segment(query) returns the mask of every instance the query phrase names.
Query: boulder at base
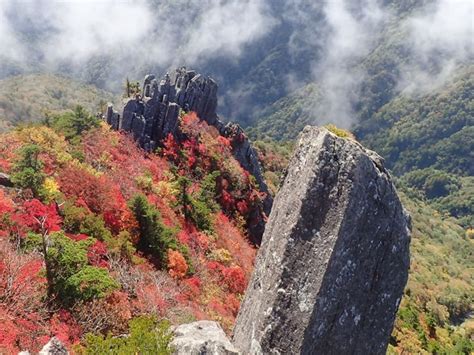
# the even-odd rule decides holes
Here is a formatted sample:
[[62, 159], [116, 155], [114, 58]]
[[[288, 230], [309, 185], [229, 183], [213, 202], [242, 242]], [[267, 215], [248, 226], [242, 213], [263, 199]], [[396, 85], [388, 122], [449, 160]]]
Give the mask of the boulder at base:
[[234, 347], [218, 323], [211, 321], [199, 321], [181, 325], [174, 330], [175, 337], [171, 345], [174, 349], [176, 355], [238, 355], [239, 353]]

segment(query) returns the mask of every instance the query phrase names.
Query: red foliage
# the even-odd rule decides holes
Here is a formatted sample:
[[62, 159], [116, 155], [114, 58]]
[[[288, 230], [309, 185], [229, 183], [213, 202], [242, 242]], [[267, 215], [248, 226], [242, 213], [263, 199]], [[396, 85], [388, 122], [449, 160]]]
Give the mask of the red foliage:
[[189, 131], [189, 129], [194, 130], [194, 132], [198, 131], [199, 129], [200, 120], [195, 112], [191, 112], [187, 114], [182, 117], [181, 122], [181, 126], [187, 128]]
[[8, 236], [10, 231], [9, 231], [11, 223], [10, 216], [14, 209], [12, 201], [4, 194], [3, 190], [0, 189], [0, 238], [2, 237], [6, 237]]
[[136, 285], [136, 290], [135, 288], [136, 296], [132, 302], [133, 306], [137, 314], [155, 313], [161, 315], [163, 315], [166, 310], [168, 305], [161, 290], [159, 288], [157, 284], [153, 283], [145, 283], [143, 282]]
[[48, 233], [61, 230], [61, 219], [57, 213], [57, 209], [55, 204], [46, 205], [36, 199], [32, 199], [34, 200], [27, 201], [23, 204], [23, 208], [24, 212], [20, 216], [21, 219], [17, 219], [17, 221], [21, 220], [28, 227], [32, 230], [38, 233]]
[[[114, 255], [107, 257], [107, 245], [97, 240], [89, 247], [87, 256], [91, 265], [108, 268], [124, 288], [99, 302], [98, 306], [118, 323], [125, 324], [133, 315], [154, 313], [173, 319], [184, 310], [193, 314], [200, 320], [219, 315], [229, 326], [239, 309], [239, 294], [243, 293], [252, 268], [255, 252], [240, 228], [242, 215], [246, 218], [247, 224], [260, 216], [261, 198], [247, 173], [232, 157], [232, 145], [242, 137], [235, 136], [230, 139], [220, 136], [216, 128], [199, 119], [193, 112], [182, 117], [179, 141], [171, 135], [166, 138], [160, 155], [143, 152], [129, 135], [100, 128], [91, 130], [81, 138], [85, 161], [79, 164], [75, 161], [61, 165], [51, 156], [45, 153], [40, 157], [45, 163], [45, 169], [53, 175], [66, 199], [103, 218], [107, 227], [115, 235], [124, 230], [130, 232], [132, 242], [136, 232], [136, 222], [125, 202], [137, 193], [143, 193], [159, 211], [165, 225], [179, 230], [176, 240], [189, 248], [196, 276], [186, 278], [189, 266], [181, 253], [172, 249], [168, 253], [168, 271], [157, 271], [149, 261], [138, 254], [126, 261], [115, 259]], [[90, 311], [87, 305], [78, 305], [72, 311], [78, 322], [67, 311], [56, 312], [52, 317], [43, 303], [46, 298], [46, 284], [39, 255], [16, 254], [12, 247], [6, 254], [0, 247], [0, 353], [27, 349], [34, 352], [54, 334], [67, 344], [75, 343], [82, 334], [78, 321], [84, 329], [95, 329], [98, 317], [82, 318], [81, 313]], [[186, 221], [176, 207], [176, 177], [182, 174], [191, 180], [188, 193], [194, 196], [201, 191], [203, 178], [217, 169], [220, 173], [217, 182], [217, 199], [225, 213], [216, 213], [215, 233], [209, 235], [199, 232], [191, 220]], [[55, 205], [45, 205], [37, 200], [12, 202], [0, 188], [0, 229], [11, 235], [22, 235], [29, 230], [42, 232], [37, 220], [46, 215], [46, 229], [53, 232], [62, 226]], [[0, 147], [0, 166], [11, 164], [6, 147]], [[217, 261], [206, 261], [210, 250], [224, 249], [229, 252], [215, 254]], [[68, 235], [75, 240], [86, 239], [86, 235]], [[115, 333], [123, 331], [114, 326], [109, 329]], [[169, 171], [172, 164], [178, 168]]]
[[121, 230], [129, 228], [131, 224], [135, 223], [131, 213], [128, 208], [126, 201], [117, 185], [106, 176], [102, 175], [98, 177], [91, 174], [75, 166], [69, 166], [62, 170], [58, 180], [61, 190], [67, 198], [75, 200], [77, 205], [81, 205], [87, 208], [94, 213], [103, 215], [104, 221], [113, 233], [117, 233]]
[[221, 272], [225, 267], [220, 263], [216, 261], [208, 261], [207, 264], [207, 268], [211, 271], [217, 272]]
[[75, 241], [79, 241], [88, 239], [90, 237], [84, 234], [78, 234], [74, 235], [70, 234], [67, 234], [68, 236], [69, 237]]
[[226, 284], [231, 292], [243, 294], [245, 291], [247, 284], [247, 282], [244, 271], [240, 267], [236, 266], [235, 267], [223, 268], [222, 272], [225, 284]]
[[20, 140], [13, 134], [2, 134], [0, 137], [0, 171], [4, 172], [9, 173], [15, 159], [18, 149], [22, 144]]
[[4, 215], [4, 214], [12, 212], [14, 208], [13, 207], [13, 202], [7, 197], [2, 189], [0, 189], [0, 216]]
[[38, 319], [32, 313], [29, 319], [14, 317], [6, 313], [0, 306], [0, 354], [15, 354], [22, 350], [28, 350], [34, 352], [38, 352], [49, 339], [48, 330], [43, 324], [38, 323]]
[[6, 241], [0, 241], [0, 353], [15, 353], [21, 350], [37, 351], [45, 342], [44, 337], [47, 333], [44, 320], [47, 316], [45, 307], [42, 303], [45, 296], [45, 281], [40, 272], [42, 268], [42, 260], [36, 255], [17, 254], [11, 245]]
[[225, 298], [225, 304], [227, 309], [229, 309], [230, 313], [235, 317], [237, 316], [240, 306], [240, 302], [238, 298], [233, 294], [228, 294]]
[[250, 276], [253, 266], [253, 261], [256, 254], [256, 250], [248, 241], [245, 237], [231, 222], [227, 216], [222, 213], [218, 213], [215, 225], [216, 232], [219, 237], [216, 242], [215, 248], [226, 248], [231, 254], [235, 262], [244, 269], [246, 274]]
[[81, 329], [72, 316], [67, 310], [62, 309], [54, 314], [50, 321], [50, 327], [51, 333], [67, 346], [77, 343], [80, 339]]
[[128, 299], [128, 294], [124, 292], [118, 291], [114, 291], [107, 299], [107, 304], [112, 308], [118, 311], [116, 314], [121, 319], [122, 323], [126, 323], [126, 321], [132, 318], [132, 315], [130, 303]]
[[228, 315], [228, 311], [222, 301], [217, 298], [212, 298], [208, 305], [208, 306], [212, 311], [220, 315], [224, 315], [224, 316]]
[[173, 135], [170, 133], [166, 138], [163, 144], [164, 146], [163, 153], [164, 157], [165, 157], [172, 161], [177, 161], [179, 156], [179, 152], [180, 148]]
[[225, 137], [221, 136], [217, 137], [217, 139], [219, 144], [226, 148], [230, 148], [231, 147], [231, 143], [229, 139]]
[[246, 216], [248, 214], [249, 210], [249, 208], [247, 202], [244, 200], [237, 202], [237, 209], [242, 216]]
[[103, 242], [96, 240], [94, 244], [89, 247], [87, 256], [88, 256], [89, 263], [94, 266], [106, 268], [108, 267], [107, 256], [107, 248], [105, 244]]
[[183, 282], [185, 289], [186, 296], [190, 299], [194, 299], [198, 297], [200, 293], [201, 285], [201, 281], [198, 277], [194, 276], [183, 281]]
[[189, 233], [185, 230], [180, 230], [177, 235], [177, 237], [178, 241], [182, 244], [188, 245], [188, 246], [190, 245], [191, 237]]
[[154, 182], [163, 180], [168, 169], [168, 162], [161, 157], [155, 154], [148, 154], [141, 149], [129, 134], [103, 130], [91, 130], [83, 139], [83, 144], [86, 162], [97, 168], [97, 170], [104, 172], [108, 177], [112, 181], [118, 186], [125, 198], [129, 199], [139, 191], [136, 178], [143, 175], [145, 171], [151, 173]]
[[220, 202], [225, 211], [232, 211], [235, 205], [235, 201], [233, 197], [230, 193], [225, 190], [222, 190], [221, 195]]

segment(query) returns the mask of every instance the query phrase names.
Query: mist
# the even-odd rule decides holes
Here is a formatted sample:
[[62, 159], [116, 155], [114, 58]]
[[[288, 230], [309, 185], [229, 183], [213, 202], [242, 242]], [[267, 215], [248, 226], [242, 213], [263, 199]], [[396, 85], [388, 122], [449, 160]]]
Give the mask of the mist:
[[200, 66], [211, 58], [224, 57], [237, 61], [245, 45], [259, 38], [272, 29], [275, 21], [268, 13], [264, 0], [205, 0], [194, 2], [181, 0], [135, 1], [90, 0], [86, 1], [66, 1], [38, 0], [19, 2], [12, 0], [0, 0], [0, 46], [2, 61], [13, 61], [22, 66], [31, 65], [29, 57], [33, 53], [38, 62], [33, 63], [36, 67], [40, 65], [52, 70], [66, 66], [70, 71], [79, 70], [90, 61], [98, 57], [108, 57], [108, 79], [138, 73], [137, 68], [165, 68], [176, 65]]
[[409, 18], [404, 24], [408, 34], [407, 43], [412, 50], [412, 58], [402, 69], [402, 75], [398, 88], [406, 93], [428, 93], [439, 88], [452, 77], [455, 70], [461, 65], [468, 65], [473, 63], [474, 55], [474, 2], [461, 0], [440, 0], [422, 11]]
[[[370, 77], [364, 62], [381, 45], [385, 33], [396, 28], [401, 34], [396, 45], [405, 51], [396, 64], [396, 82], [395, 93], [414, 95], [428, 93], [441, 87], [460, 66], [473, 64], [473, 3], [469, 0], [443, 0], [421, 1], [413, 11], [400, 15], [400, 7], [396, 1], [365, 0], [334, 0], [328, 1], [298, 0], [285, 1], [275, 0], [129, 0], [119, 1], [105, 0], [71, 1], [35, 0], [28, 1], [0, 0], [0, 78], [17, 73], [32, 71], [64, 72], [117, 92], [126, 75], [138, 80], [147, 72], [159, 73], [177, 66], [185, 65], [215, 76], [224, 86], [222, 103], [237, 107], [228, 109], [230, 118], [235, 118], [241, 112], [258, 111], [260, 87], [250, 83], [248, 73], [264, 56], [255, 54], [263, 44], [281, 40], [287, 51], [287, 69], [281, 72], [284, 89], [279, 91], [275, 99], [309, 83], [316, 83], [325, 97], [307, 108], [317, 124], [331, 122], [348, 129], [358, 121], [354, 107], [363, 95], [361, 89]], [[214, 63], [221, 63], [219, 69]]]
[[324, 100], [309, 108], [318, 115], [318, 124], [332, 123], [347, 129], [354, 124], [356, 119], [352, 109], [353, 103], [358, 100], [360, 85], [364, 81], [365, 72], [358, 65], [363, 58], [373, 49], [378, 39], [377, 35], [391, 16], [379, 6], [375, 0], [365, 0], [359, 6], [360, 11], [351, 10], [349, 6], [350, 2], [342, 0], [333, 0], [326, 3], [323, 10], [328, 27], [328, 36], [322, 58], [319, 62], [313, 64], [313, 78], [322, 88]]

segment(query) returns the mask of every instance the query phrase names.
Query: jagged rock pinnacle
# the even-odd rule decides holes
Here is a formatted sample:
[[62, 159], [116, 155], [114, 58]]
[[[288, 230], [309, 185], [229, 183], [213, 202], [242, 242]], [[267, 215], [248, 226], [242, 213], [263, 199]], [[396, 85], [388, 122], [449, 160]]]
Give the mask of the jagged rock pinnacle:
[[282, 187], [276, 198], [264, 235], [254, 271], [237, 319], [233, 338], [236, 346], [245, 354], [385, 354], [397, 310], [408, 275], [409, 261], [410, 222], [380, 157], [354, 141], [340, 138], [323, 128], [307, 127], [304, 131]]
[[[182, 67], [177, 69], [172, 75], [167, 73], [158, 83], [154, 75], [150, 74], [145, 76], [142, 92], [144, 97], [137, 95], [125, 104], [122, 116], [113, 110], [112, 105], [108, 106], [105, 119], [114, 129], [130, 132], [134, 138], [145, 150], [150, 151], [161, 145], [165, 138], [170, 134], [179, 139], [179, 114], [181, 110], [196, 112], [200, 119], [217, 128], [221, 135], [231, 139], [234, 157], [248, 172], [254, 176], [261, 192], [266, 194], [263, 204], [263, 211], [267, 216], [270, 212], [273, 201], [263, 177], [257, 155], [250, 142], [239, 125], [232, 123], [224, 124], [219, 118], [216, 112], [217, 104], [217, 83], [211, 78], [202, 75]], [[255, 219], [259, 221], [249, 227], [249, 233], [252, 240], [255, 244], [259, 244], [265, 227], [263, 220]]]

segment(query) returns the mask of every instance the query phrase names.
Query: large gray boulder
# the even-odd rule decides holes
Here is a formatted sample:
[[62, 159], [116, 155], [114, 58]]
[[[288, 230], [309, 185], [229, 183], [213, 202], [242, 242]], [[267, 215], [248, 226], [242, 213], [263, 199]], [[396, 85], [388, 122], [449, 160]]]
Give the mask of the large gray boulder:
[[175, 337], [171, 345], [174, 350], [174, 354], [179, 355], [238, 355], [239, 353], [231, 343], [218, 323], [204, 320], [181, 325], [174, 330]]
[[306, 127], [291, 162], [283, 185], [275, 200], [256, 262], [256, 266], [239, 313], [234, 331], [234, 345], [245, 354], [381, 354], [385, 353], [397, 310], [408, 275], [409, 261], [410, 222], [380, 157], [354, 141], [340, 138], [323, 128]]

